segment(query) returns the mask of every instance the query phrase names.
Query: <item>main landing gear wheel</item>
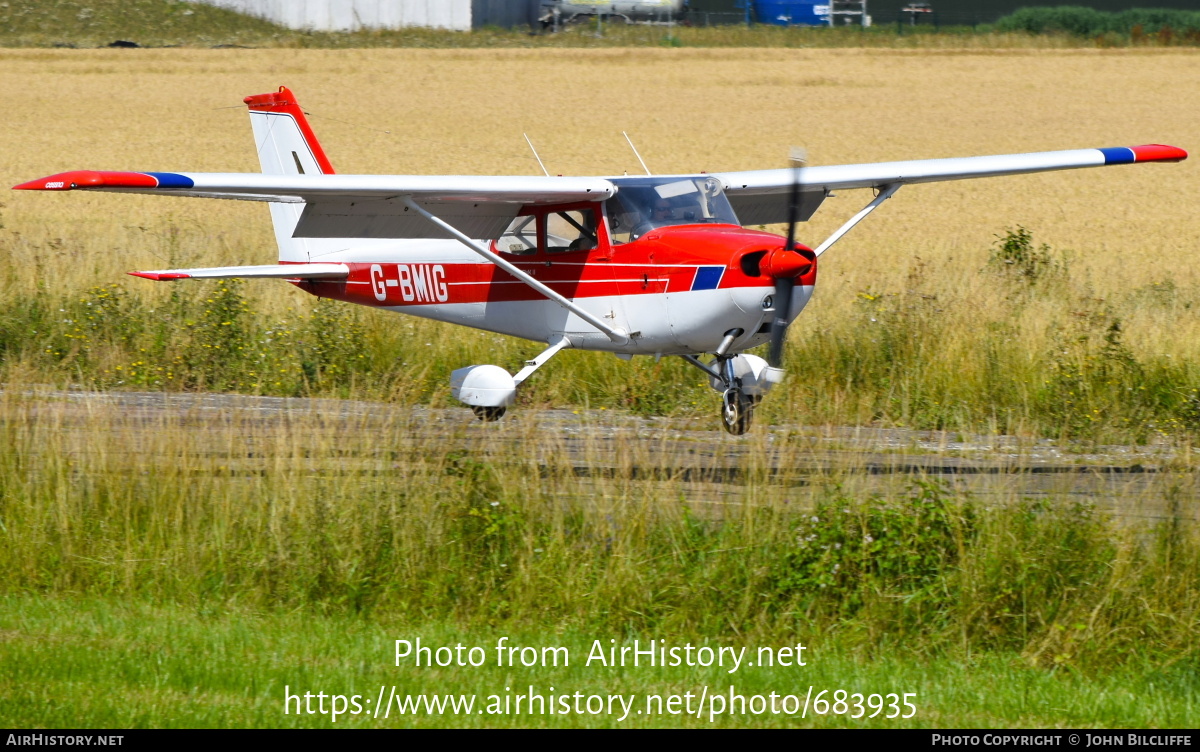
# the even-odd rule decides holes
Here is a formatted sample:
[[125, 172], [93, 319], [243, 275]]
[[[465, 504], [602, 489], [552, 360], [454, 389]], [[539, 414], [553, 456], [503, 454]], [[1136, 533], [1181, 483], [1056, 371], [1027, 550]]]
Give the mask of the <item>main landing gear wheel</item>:
[[486, 422], [494, 422], [499, 420], [506, 412], [506, 406], [472, 406], [471, 408], [477, 418]]
[[721, 414], [722, 424], [726, 431], [733, 435], [743, 435], [749, 430], [755, 401], [739, 389], [728, 389], [723, 394], [723, 402]]

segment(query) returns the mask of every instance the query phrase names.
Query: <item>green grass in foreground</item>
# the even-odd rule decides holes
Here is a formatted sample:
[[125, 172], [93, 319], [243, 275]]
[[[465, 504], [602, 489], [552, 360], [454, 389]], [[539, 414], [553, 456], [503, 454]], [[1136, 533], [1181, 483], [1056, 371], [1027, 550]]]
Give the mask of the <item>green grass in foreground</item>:
[[[854, 478], [761, 477], [750, 458], [735, 498], [716, 505], [691, 504], [683, 481], [637, 479], [638, 447], [600, 443], [573, 456], [530, 424], [485, 426], [498, 441], [469, 453], [452, 426], [433, 432], [402, 410], [363, 425], [308, 415], [198, 423], [196, 414], [160, 422], [101, 408], [61, 413], [36, 397], [6, 392], [0, 400], [0, 721], [14, 726], [273, 725], [329, 723], [327, 719], [282, 714], [283, 689], [378, 697], [379, 686], [396, 684], [401, 694], [527, 691], [635, 695], [719, 692], [802, 694], [813, 692], [917, 693], [915, 724], [934, 726], [1183, 726], [1196, 708], [1200, 622], [1200, 547], [1183, 476], [1163, 477], [1163, 493], [1176, 500], [1164, 521], [1119, 524], [1086, 505], [1055, 497], [1035, 501], [989, 494], [984, 502], [929, 480], [872, 496], [842, 488]], [[750, 648], [809, 644], [809, 668], [796, 670], [667, 668], [611, 670], [579, 665], [593, 639]], [[422, 638], [427, 644], [493, 647], [501, 635], [518, 645], [570, 647], [571, 667], [551, 670], [487, 666], [432, 670], [393, 666], [393, 640]], [[609, 714], [592, 716], [387, 718], [386, 724], [617, 724]], [[713, 724], [860, 724], [844, 717], [800, 718], [765, 714], [714, 719]], [[656, 715], [623, 720], [620, 725], [709, 724], [703, 719]], [[782, 457], [803, 456], [803, 445], [780, 433], [773, 443]], [[579, 477], [573, 463], [616, 469], [611, 477]], [[385, 723], [346, 715], [337, 725]]]
[[[206, 421], [192, 412], [155, 419], [96, 404], [80, 412], [7, 388], [0, 397], [0, 722], [12, 726], [262, 726], [331, 723], [331, 719], [283, 714], [283, 688], [369, 697], [394, 684], [401, 694], [528, 692], [638, 695], [678, 695], [705, 691], [795, 695], [813, 692], [916, 693], [917, 714], [906, 723], [933, 726], [1185, 726], [1195, 710], [1200, 672], [1200, 547], [1186, 474], [1165, 472], [1158, 489], [1170, 502], [1162, 521], [1117, 522], [1089, 507], [1057, 496], [1031, 502], [1002, 492], [979, 499], [930, 480], [873, 492], [855, 491], [852, 475], [815, 478], [785, 464], [812, 449], [800, 438], [778, 433], [741, 463], [746, 475], [722, 504], [697, 504], [681, 479], [638, 479], [644, 440], [570, 449], [526, 423], [429, 427], [418, 412], [397, 410], [361, 419], [327, 421], [320, 412]], [[592, 640], [750, 648], [810, 645], [807, 668], [793, 669], [604, 668], [580, 665]], [[708, 720], [659, 715], [616, 719], [603, 715], [341, 718], [337, 724], [589, 725], [708, 725]], [[394, 665], [394, 640], [420, 637], [428, 644], [488, 647], [479, 668], [418, 669]], [[516, 645], [569, 647], [570, 667], [553, 669], [486, 665], [501, 635]], [[841, 716], [809, 718], [764, 714], [713, 719], [719, 724], [861, 724]], [[782, 472], [768, 478], [755, 463], [771, 444]], [[612, 476], [579, 477], [573, 463], [614, 469]], [[467, 441], [484, 430], [495, 442]]]
[[[805, 652], [807, 666], [769, 669], [743, 666], [733, 674], [719, 668], [609, 668], [583, 665], [592, 642], [672, 639], [672, 635], [527, 631], [523, 635], [492, 628], [468, 630], [437, 624], [409, 624], [389, 620], [193, 608], [114, 599], [19, 595], [0, 598], [0, 725], [11, 727], [308, 727], [333, 725], [328, 716], [283, 714], [284, 689], [377, 697], [381, 684], [400, 693], [474, 693], [482, 703], [492, 694], [542, 693], [637, 696], [627, 719], [607, 715], [443, 714], [338, 717], [337, 727], [652, 726], [1031, 727], [1191, 727], [1198, 711], [1195, 672], [1127, 665], [1097, 678], [1032, 668], [1011, 652], [927, 658], [902, 650], [869, 658], [833, 643], [811, 645]], [[813, 691], [845, 689], [864, 693], [915, 692], [916, 715], [910, 720], [871, 719], [857, 721], [834, 715], [804, 718], [767, 713], [695, 718], [684, 715], [638, 716], [647, 696], [736, 690], [739, 694], [805, 694], [811, 684]], [[486, 646], [486, 662], [478, 668], [415, 668], [409, 661], [394, 666], [394, 640], [420, 638], [424, 644]], [[512, 645], [568, 646], [570, 667], [496, 667], [494, 645], [504, 635]], [[749, 647], [747, 660], [760, 647], [783, 648], [788, 642], [762, 643], [731, 639], [707, 643], [712, 646]]]

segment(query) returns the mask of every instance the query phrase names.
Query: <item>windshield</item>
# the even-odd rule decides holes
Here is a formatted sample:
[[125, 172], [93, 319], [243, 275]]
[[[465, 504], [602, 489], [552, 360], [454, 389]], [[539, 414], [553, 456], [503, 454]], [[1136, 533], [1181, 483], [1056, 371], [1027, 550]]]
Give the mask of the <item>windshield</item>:
[[606, 202], [612, 244], [631, 242], [652, 229], [667, 226], [711, 223], [738, 224], [737, 218], [722, 189], [720, 181], [713, 176], [692, 178], [618, 178], [610, 180], [618, 187], [617, 194]]

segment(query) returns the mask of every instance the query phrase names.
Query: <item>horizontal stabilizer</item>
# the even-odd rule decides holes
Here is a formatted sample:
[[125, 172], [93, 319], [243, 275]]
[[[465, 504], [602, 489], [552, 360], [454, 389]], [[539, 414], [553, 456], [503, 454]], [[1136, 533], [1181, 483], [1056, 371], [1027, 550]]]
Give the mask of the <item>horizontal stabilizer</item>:
[[349, 276], [349, 266], [338, 263], [300, 263], [298, 264], [279, 264], [255, 266], [239, 266], [128, 272], [131, 275], [158, 281], [168, 281], [182, 279], [221, 279], [244, 278], [283, 279], [343, 279]]

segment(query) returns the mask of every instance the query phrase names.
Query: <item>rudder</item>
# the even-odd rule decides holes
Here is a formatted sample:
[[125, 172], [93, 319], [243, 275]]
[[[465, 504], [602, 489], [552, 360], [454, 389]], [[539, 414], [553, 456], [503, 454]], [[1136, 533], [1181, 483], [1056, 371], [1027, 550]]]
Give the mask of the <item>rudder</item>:
[[[290, 175], [334, 174], [334, 170], [310, 126], [293, 93], [283, 85], [277, 92], [248, 96], [243, 100], [248, 107], [258, 155], [263, 174]], [[270, 203], [270, 209], [278, 246], [280, 261], [310, 262], [313, 257], [329, 251], [328, 244], [292, 237], [303, 208], [302, 204]]]

